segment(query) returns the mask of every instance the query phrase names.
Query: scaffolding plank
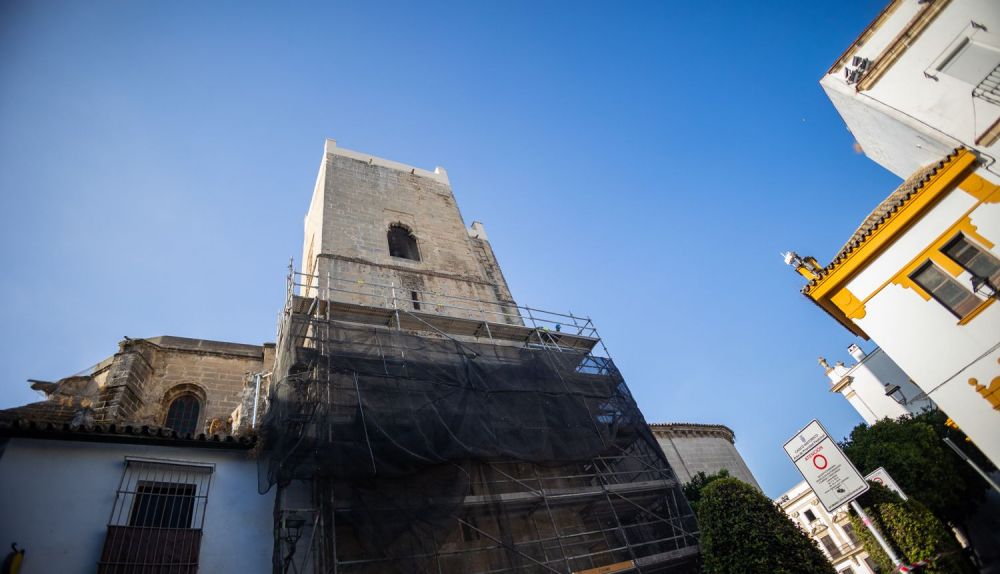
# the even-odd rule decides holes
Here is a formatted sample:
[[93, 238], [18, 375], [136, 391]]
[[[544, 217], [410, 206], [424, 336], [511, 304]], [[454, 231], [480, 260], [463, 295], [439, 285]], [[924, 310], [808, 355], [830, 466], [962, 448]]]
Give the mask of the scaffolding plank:
[[[321, 315], [346, 321], [365, 324], [385, 325], [394, 324], [398, 316], [398, 328], [419, 331], [436, 330], [449, 335], [483, 338], [481, 331], [485, 330], [496, 340], [523, 342], [530, 340], [537, 340], [544, 345], [588, 352], [599, 342], [598, 338], [545, 329], [538, 329], [528, 326], [497, 323], [475, 319], [415, 311], [376, 307], [347, 302], [321, 300], [315, 311]], [[293, 295], [293, 310], [297, 313], [308, 314], [311, 309], [313, 299]]]

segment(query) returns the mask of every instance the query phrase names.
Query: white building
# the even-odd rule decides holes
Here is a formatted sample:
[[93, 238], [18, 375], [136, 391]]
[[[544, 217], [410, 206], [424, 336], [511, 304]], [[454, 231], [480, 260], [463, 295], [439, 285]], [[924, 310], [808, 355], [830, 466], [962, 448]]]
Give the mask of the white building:
[[867, 355], [857, 344], [853, 344], [847, 349], [856, 362], [849, 367], [838, 361], [833, 367], [824, 358], [820, 358], [820, 364], [824, 369], [830, 381], [831, 391], [843, 395], [869, 426], [884, 418], [894, 419], [909, 414], [918, 414], [926, 410], [936, 408], [934, 404], [920, 388], [912, 382], [903, 370], [890, 359], [880, 348]]
[[832, 514], [827, 512], [807, 483], [803, 480], [785, 493], [775, 501], [792, 520], [814, 539], [834, 566], [837, 574], [875, 574], [874, 564], [858, 539], [848, 519], [847, 506], [839, 508]]
[[936, 162], [956, 148], [963, 147], [974, 150], [983, 161], [983, 166], [995, 175], [1000, 175], [1000, 166], [996, 165], [1000, 131], [1000, 11], [995, 0], [893, 0], [829, 69], [821, 84], [867, 156], [902, 178], [906, 178], [924, 166]]
[[892, 2], [838, 60], [821, 83], [867, 155], [906, 180], [870, 213], [826, 267], [790, 252], [785, 259], [810, 281], [802, 292], [857, 336], [872, 338], [935, 404], [951, 417], [994, 463], [1000, 463], [1000, 306], [995, 306], [1000, 279], [1000, 179], [994, 159], [1000, 131], [1000, 83], [996, 82], [1000, 60], [1000, 8], [994, 0], [967, 0], [962, 2], [899, 0]]
[[710, 475], [725, 469], [731, 476], [760, 489], [758, 483], [735, 446], [735, 433], [725, 425], [682, 423], [654, 423], [649, 426], [681, 484], [689, 482], [700, 472]]
[[5, 545], [15, 542], [26, 551], [22, 574], [146, 571], [150, 564], [168, 564], [170, 573], [215, 572], [271, 573], [273, 493], [258, 495], [256, 461], [248, 455], [253, 441], [216, 436], [179, 436], [169, 429], [123, 425], [81, 425], [42, 423], [4, 416], [0, 423], [0, 491], [5, 493], [0, 533]]

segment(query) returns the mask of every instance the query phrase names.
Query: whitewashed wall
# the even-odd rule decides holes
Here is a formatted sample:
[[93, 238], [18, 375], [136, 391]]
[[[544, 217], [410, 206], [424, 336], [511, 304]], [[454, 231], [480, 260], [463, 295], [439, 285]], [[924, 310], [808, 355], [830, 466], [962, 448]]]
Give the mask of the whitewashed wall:
[[[928, 400], [913, 400], [922, 392], [920, 388], [913, 384], [907, 374], [880, 349], [876, 348], [873, 352], [864, 357], [861, 361], [839, 373], [840, 377], [851, 377], [851, 382], [840, 391], [869, 425], [884, 418], [896, 418], [909, 414], [918, 414], [926, 409], [933, 408], [932, 402]], [[899, 385], [899, 391], [907, 401], [904, 405], [886, 394], [886, 387]]]
[[0, 458], [0, 543], [6, 548], [13, 541], [26, 550], [22, 574], [79, 574], [95, 572], [126, 456], [166, 459], [216, 464], [207, 505], [200, 557], [200, 572], [271, 573], [273, 491], [265, 495], [258, 494], [256, 462], [244, 451], [236, 451], [28, 439], [10, 439]]
[[[934, 299], [926, 301], [914, 290], [887, 282], [907, 264], [974, 206], [975, 198], [956, 188], [883, 253], [848, 283], [848, 289], [861, 300], [871, 297], [865, 306], [866, 316], [855, 321], [973, 441], [996, 464], [1000, 464], [1000, 414], [967, 382], [971, 377], [986, 385], [1000, 374], [1000, 348], [1000, 304], [993, 304], [967, 324], [959, 325], [956, 317]], [[1000, 204], [982, 204], [968, 215], [980, 234], [995, 244], [990, 252], [1000, 259]], [[964, 273], [955, 279], [966, 285], [971, 284], [969, 275]]]
[[[974, 40], [1000, 49], [1000, 10], [995, 0], [961, 0], [951, 2], [868, 91], [860, 92], [846, 82], [843, 66], [821, 79], [821, 84], [868, 156], [900, 177], [907, 177], [921, 166], [942, 156], [941, 148], [950, 149], [963, 145], [994, 158], [1000, 154], [1000, 142], [984, 148], [974, 141], [1000, 117], [1000, 106], [971, 96], [973, 86], [937, 69], [953, 48], [955, 41], [968, 32], [973, 33]], [[907, 0], [853, 54], [873, 60], [900, 33], [922, 5], [916, 0]], [[970, 28], [973, 21], [987, 29]], [[989, 169], [1000, 174], [1000, 167], [994, 164]]]

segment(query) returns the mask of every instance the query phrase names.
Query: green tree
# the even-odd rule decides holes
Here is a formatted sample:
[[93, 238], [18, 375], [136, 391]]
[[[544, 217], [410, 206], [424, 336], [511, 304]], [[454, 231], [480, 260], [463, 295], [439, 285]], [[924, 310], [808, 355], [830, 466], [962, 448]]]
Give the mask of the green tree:
[[895, 420], [883, 419], [870, 426], [862, 424], [854, 428], [850, 435], [841, 445], [845, 453], [863, 474], [883, 466], [908, 496], [917, 499], [938, 517], [948, 522], [963, 525], [983, 498], [988, 485], [941, 440], [948, 435], [958, 444], [966, 444], [960, 431], [945, 426], [946, 417], [939, 411], [932, 411], [913, 417], [902, 417]]
[[[872, 482], [870, 491], [858, 499], [859, 504], [863, 507], [888, 543], [910, 563], [928, 559], [936, 559], [930, 564], [919, 571], [928, 574], [972, 574], [976, 571], [961, 552], [959, 545], [946, 526], [923, 505], [912, 498], [904, 501], [886, 488]], [[874, 562], [886, 573], [894, 570], [888, 557], [857, 515], [852, 510], [850, 518], [853, 528]]]
[[700, 524], [703, 573], [711, 574], [834, 574], [834, 569], [813, 540], [786, 516], [780, 508], [755, 488], [734, 478], [718, 478], [706, 484], [700, 491], [697, 515]]
[[683, 487], [683, 491], [686, 498], [694, 511], [697, 513], [697, 508], [701, 498], [701, 492], [707, 485], [716, 480], [730, 477], [728, 469], [722, 469], [717, 472], [706, 476], [705, 471], [700, 471], [687, 483]]

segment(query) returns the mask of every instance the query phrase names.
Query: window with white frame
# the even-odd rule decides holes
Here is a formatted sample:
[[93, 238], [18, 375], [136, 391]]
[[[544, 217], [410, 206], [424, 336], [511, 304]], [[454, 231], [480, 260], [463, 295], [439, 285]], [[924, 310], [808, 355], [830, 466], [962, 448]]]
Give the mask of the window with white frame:
[[122, 573], [137, 574], [169, 573], [174, 574], [196, 574], [198, 567], [198, 560], [209, 491], [214, 465], [210, 464], [130, 457], [126, 457], [124, 471], [117, 490], [97, 571], [102, 574]]

